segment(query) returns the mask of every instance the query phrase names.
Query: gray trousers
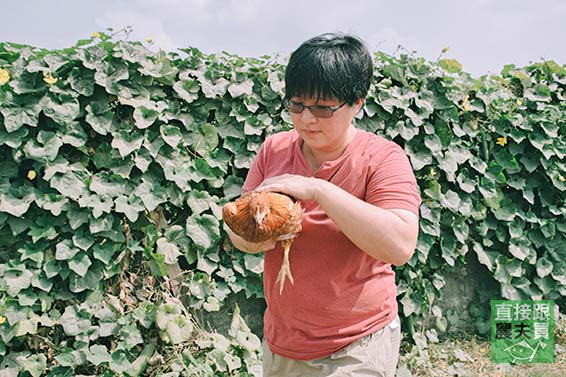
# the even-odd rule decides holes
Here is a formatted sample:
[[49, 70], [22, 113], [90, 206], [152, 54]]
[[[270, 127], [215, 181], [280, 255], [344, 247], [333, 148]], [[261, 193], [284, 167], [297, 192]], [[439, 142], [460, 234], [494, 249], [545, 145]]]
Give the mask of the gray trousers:
[[369, 376], [394, 377], [399, 356], [401, 333], [399, 318], [397, 317], [386, 327], [362, 338], [339, 351], [325, 358], [307, 361], [301, 361], [290, 359], [271, 353], [265, 341], [263, 343], [263, 377], [346, 377]]

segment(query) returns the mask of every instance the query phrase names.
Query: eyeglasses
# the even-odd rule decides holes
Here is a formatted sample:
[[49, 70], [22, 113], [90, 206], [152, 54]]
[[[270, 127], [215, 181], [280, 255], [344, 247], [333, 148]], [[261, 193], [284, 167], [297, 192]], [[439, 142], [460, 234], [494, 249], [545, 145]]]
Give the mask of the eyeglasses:
[[345, 102], [335, 107], [318, 105], [313, 105], [307, 106], [299, 102], [292, 101], [290, 100], [286, 100], [285, 103], [291, 113], [299, 114], [303, 112], [305, 108], [309, 109], [309, 110], [315, 117], [320, 118], [330, 118], [333, 116], [334, 112], [338, 110], [344, 106], [347, 103]]

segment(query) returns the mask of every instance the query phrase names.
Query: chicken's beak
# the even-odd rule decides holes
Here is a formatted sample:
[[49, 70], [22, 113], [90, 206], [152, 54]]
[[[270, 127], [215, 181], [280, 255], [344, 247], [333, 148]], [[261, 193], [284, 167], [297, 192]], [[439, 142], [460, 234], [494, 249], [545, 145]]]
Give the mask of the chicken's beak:
[[254, 217], [255, 220], [257, 225], [261, 228], [264, 220], [265, 218], [269, 213], [269, 205], [265, 205], [263, 208], [259, 208], [259, 206], [257, 206], [255, 210]]

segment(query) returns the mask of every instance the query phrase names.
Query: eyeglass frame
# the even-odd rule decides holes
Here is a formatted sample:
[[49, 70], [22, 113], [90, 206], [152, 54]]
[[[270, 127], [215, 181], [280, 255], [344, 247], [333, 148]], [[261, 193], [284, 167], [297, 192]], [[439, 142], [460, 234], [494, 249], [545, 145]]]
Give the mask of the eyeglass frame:
[[[338, 110], [344, 106], [347, 102], [343, 102], [343, 103], [334, 107], [330, 106], [318, 105], [310, 105], [308, 106], [303, 104], [303, 103], [292, 101], [289, 99], [284, 99], [284, 103], [291, 113], [296, 114], [302, 114], [306, 107], [311, 113], [311, 114], [317, 118], [327, 119], [332, 118], [333, 114]], [[317, 116], [315, 113], [316, 109], [323, 110], [330, 110], [330, 116]], [[302, 111], [297, 112], [291, 110], [291, 106], [300, 106]], [[314, 108], [315, 112], [312, 112]]]

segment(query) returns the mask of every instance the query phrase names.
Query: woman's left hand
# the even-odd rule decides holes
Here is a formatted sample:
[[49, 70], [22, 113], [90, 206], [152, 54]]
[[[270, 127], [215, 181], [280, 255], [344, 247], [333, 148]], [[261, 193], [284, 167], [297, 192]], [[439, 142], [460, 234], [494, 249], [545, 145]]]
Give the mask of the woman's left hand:
[[263, 191], [280, 192], [301, 200], [316, 200], [316, 194], [321, 182], [318, 178], [289, 174], [284, 174], [282, 175], [265, 179], [254, 191]]

